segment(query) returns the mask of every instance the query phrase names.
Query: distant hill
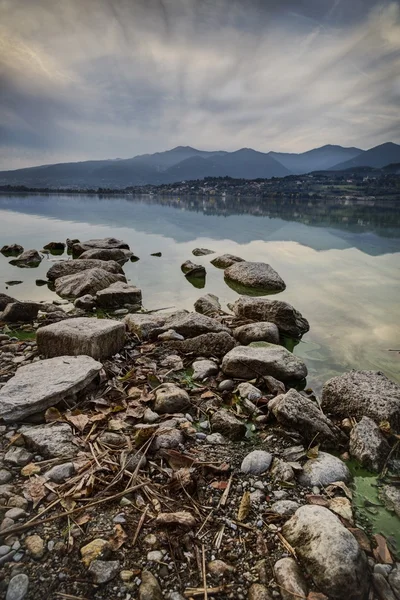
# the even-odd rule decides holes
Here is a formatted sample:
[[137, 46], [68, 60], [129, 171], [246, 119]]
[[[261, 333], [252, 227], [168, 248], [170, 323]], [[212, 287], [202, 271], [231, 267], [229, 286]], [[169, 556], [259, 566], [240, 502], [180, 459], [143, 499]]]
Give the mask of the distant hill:
[[381, 168], [391, 164], [400, 162], [400, 145], [389, 142], [372, 148], [347, 161], [339, 163], [332, 167], [331, 170], [343, 170], [356, 167], [366, 166], [378, 168]]
[[315, 171], [328, 169], [341, 162], [349, 160], [365, 152], [361, 149], [352, 147], [348, 148], [336, 145], [327, 145], [299, 154], [271, 152], [268, 154], [278, 161], [294, 174], [302, 174]]
[[264, 153], [245, 148], [233, 152], [219, 151], [203, 151], [187, 146], [179, 146], [168, 151], [141, 155], [127, 159], [100, 160], [71, 163], [64, 163], [0, 172], [0, 185], [21, 185], [40, 188], [123, 188], [136, 185], [172, 183], [210, 177], [222, 177], [227, 176], [246, 179], [281, 177], [319, 171], [331, 170], [340, 171], [362, 167], [380, 168], [400, 163], [400, 146], [392, 143], [388, 143], [365, 151], [359, 149], [329, 145], [298, 154], [270, 152]]

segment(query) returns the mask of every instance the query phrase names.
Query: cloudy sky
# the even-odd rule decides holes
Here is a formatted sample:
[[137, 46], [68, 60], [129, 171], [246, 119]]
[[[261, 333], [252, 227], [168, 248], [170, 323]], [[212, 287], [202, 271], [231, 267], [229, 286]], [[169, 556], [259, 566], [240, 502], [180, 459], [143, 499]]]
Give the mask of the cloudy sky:
[[190, 145], [204, 149], [236, 149], [249, 146], [261, 151], [302, 151], [328, 143], [367, 148], [389, 140], [400, 143], [400, 1], [380, 0], [0, 0], [0, 169], [74, 160], [122, 157], [167, 149], [179, 145]]

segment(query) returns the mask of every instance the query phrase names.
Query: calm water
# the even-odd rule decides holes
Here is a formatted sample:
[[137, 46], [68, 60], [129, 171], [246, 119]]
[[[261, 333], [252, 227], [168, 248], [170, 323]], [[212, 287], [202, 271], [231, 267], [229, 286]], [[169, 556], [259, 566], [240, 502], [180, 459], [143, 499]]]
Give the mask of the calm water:
[[[109, 197], [64, 195], [0, 195], [0, 244], [19, 243], [26, 249], [35, 248], [39, 250], [49, 241], [64, 241], [67, 237], [85, 239], [112, 236], [125, 240], [141, 260], [124, 266], [128, 278], [142, 289], [144, 306], [148, 309], [171, 307], [191, 309], [195, 300], [204, 292], [216, 293], [224, 306], [239, 296], [224, 283], [223, 272], [209, 264], [212, 256], [192, 257], [192, 248], [205, 247], [220, 253], [236, 254], [248, 260], [269, 262], [280, 274], [288, 285], [286, 291], [276, 296], [293, 304], [310, 322], [311, 330], [294, 351], [305, 359], [310, 373], [308, 383], [318, 389], [328, 377], [352, 368], [382, 370], [391, 378], [400, 381], [400, 354], [388, 350], [400, 348], [399, 292], [400, 288], [400, 216], [397, 208], [359, 205], [295, 204], [284, 202], [267, 204], [249, 200], [234, 201], [168, 200], [153, 198]], [[20, 269], [9, 264], [9, 259], [0, 255], [0, 289], [20, 299], [52, 299], [56, 295], [45, 287], [37, 287], [34, 280], [44, 278], [53, 258], [45, 258], [37, 269]], [[197, 290], [181, 274], [180, 265], [188, 258], [207, 266], [207, 278], [204, 290]], [[7, 288], [8, 280], [23, 280], [22, 284]], [[162, 252], [162, 258], [149, 256], [155, 252]]]

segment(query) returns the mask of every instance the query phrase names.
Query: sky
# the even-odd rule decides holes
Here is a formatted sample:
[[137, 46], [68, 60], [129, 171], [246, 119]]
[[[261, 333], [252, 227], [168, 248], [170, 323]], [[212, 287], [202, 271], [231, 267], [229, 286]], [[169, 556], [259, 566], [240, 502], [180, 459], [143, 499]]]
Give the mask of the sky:
[[302, 152], [329, 143], [366, 149], [387, 141], [400, 142], [400, 1], [380, 0], [0, 0], [0, 170], [51, 163], [132, 156], [164, 150], [183, 144], [206, 150], [233, 150], [248, 146], [260, 151]]

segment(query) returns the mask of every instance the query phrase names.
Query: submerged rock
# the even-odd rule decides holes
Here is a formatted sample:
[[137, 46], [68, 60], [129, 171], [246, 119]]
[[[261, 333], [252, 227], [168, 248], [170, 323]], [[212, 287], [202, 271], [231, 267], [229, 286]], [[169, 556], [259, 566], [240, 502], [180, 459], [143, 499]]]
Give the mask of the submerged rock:
[[221, 269], [225, 269], [236, 263], [240, 262], [244, 262], [244, 259], [241, 258], [237, 256], [229, 254], [224, 254], [213, 259], [211, 262], [214, 266]]
[[359, 371], [353, 370], [343, 375], [332, 378], [325, 383], [322, 393], [322, 406], [324, 410], [342, 418], [350, 416], [358, 418], [368, 416], [378, 424], [382, 421], [388, 421], [395, 431], [400, 430], [400, 386], [386, 377], [382, 372], [366, 371]]
[[231, 440], [240, 440], [246, 435], [246, 428], [245, 424], [235, 417], [232, 413], [225, 409], [220, 409], [212, 415], [211, 420], [212, 431], [222, 434], [225, 437]]
[[218, 315], [221, 310], [221, 305], [220, 305], [218, 297], [213, 294], [206, 294], [197, 300], [194, 305], [195, 311], [201, 314], [207, 315], [209, 316]]
[[66, 244], [63, 242], [49, 242], [49, 243], [43, 246], [44, 250], [54, 251], [59, 252], [57, 251], [62, 252], [65, 250]]
[[125, 325], [119, 321], [108, 319], [99, 319], [87, 317], [79, 317], [65, 320], [37, 329], [37, 344], [39, 353], [47, 358], [70, 355], [75, 356], [84, 355], [99, 359], [114, 355], [125, 345]]
[[347, 530], [333, 513], [324, 507], [309, 505], [298, 509], [293, 517], [283, 525], [283, 534], [285, 538], [294, 548], [298, 557], [312, 578], [318, 589], [334, 600], [367, 600], [369, 588], [369, 572], [366, 558], [354, 536]]
[[57, 262], [51, 266], [47, 273], [47, 277], [50, 281], [54, 281], [59, 278], [67, 275], [71, 275], [83, 272], [82, 271], [94, 268], [99, 268], [111, 273], [123, 275], [123, 269], [116, 261], [92, 260], [86, 260], [80, 259], [79, 261], [69, 260]]
[[350, 436], [350, 445], [349, 447], [350, 455], [358, 460], [362, 465], [371, 470], [376, 471], [380, 471], [384, 464], [390, 451], [390, 446], [382, 434], [379, 428], [373, 420], [368, 417], [363, 417], [355, 426], [352, 430]]
[[222, 370], [226, 375], [238, 378], [249, 379], [259, 376], [270, 375], [281, 381], [291, 381], [304, 379], [307, 375], [307, 369], [303, 361], [295, 356], [283, 347], [266, 343], [261, 346], [238, 346], [226, 354], [222, 362]]
[[90, 384], [102, 368], [102, 364], [87, 356], [65, 356], [39, 361], [19, 368], [16, 373], [0, 390], [0, 416], [7, 422], [17, 421], [37, 412], [42, 411], [81, 391]]
[[285, 283], [276, 271], [268, 264], [260, 262], [254, 262], [240, 261], [227, 268], [224, 273], [225, 280], [247, 288], [263, 291], [276, 292], [283, 291], [286, 287]]
[[36, 267], [40, 264], [42, 260], [42, 256], [38, 252], [37, 250], [32, 249], [25, 251], [16, 258], [10, 261], [10, 264], [20, 267]]
[[8, 245], [6, 244], [1, 248], [0, 252], [4, 255], [8, 257], [9, 256], [17, 256], [21, 255], [24, 251], [24, 249], [21, 245], [17, 244], [12, 244]]
[[351, 478], [350, 472], [346, 465], [341, 459], [326, 452], [319, 452], [318, 457], [314, 459], [310, 459], [304, 464], [302, 472], [299, 477], [299, 481], [301, 485], [311, 488], [315, 486], [326, 486], [337, 481], [349, 482]]
[[234, 329], [233, 332], [234, 337], [244, 346], [256, 341], [264, 341], [279, 345], [279, 332], [278, 328], [274, 323], [266, 322], [259, 322], [257, 323], [249, 324], [240, 326]]
[[193, 263], [189, 260], [188, 260], [182, 264], [181, 267], [182, 272], [184, 273], [186, 277], [191, 278], [196, 277], [200, 278], [204, 278], [206, 275], [206, 271], [205, 267], [201, 265], [197, 265]]
[[209, 356], [222, 357], [226, 355], [235, 345], [235, 341], [229, 333], [225, 332], [221, 332], [217, 333], [207, 333], [183, 340], [170, 342], [171, 347], [183, 354], [193, 354], [198, 356], [211, 357]]
[[257, 321], [265, 321], [275, 323], [281, 333], [290, 337], [299, 338], [305, 333], [309, 331], [309, 322], [294, 307], [284, 301], [242, 296], [233, 304], [233, 311], [237, 317], [249, 319]]
[[92, 268], [78, 273], [60, 277], [55, 282], [55, 289], [56, 293], [63, 297], [72, 298], [76, 298], [87, 294], [94, 295], [99, 291], [108, 287], [112, 284], [118, 282], [127, 282], [124, 275], [111, 273], [103, 269], [97, 268]]
[[96, 297], [96, 302], [99, 307], [106, 308], [110, 308], [122, 306], [126, 304], [141, 305], [142, 297], [142, 293], [140, 289], [132, 285], [119, 281], [112, 284], [106, 288], [97, 292]]

